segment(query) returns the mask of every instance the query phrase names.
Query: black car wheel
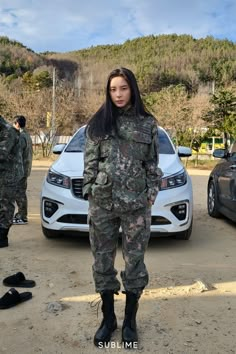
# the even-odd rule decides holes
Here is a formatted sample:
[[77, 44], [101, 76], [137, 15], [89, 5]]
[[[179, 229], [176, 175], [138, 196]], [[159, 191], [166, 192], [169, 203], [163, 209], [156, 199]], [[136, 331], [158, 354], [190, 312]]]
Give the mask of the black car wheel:
[[218, 203], [216, 189], [215, 183], [212, 179], [209, 183], [208, 188], [208, 197], [207, 201], [208, 213], [211, 217], [217, 218], [221, 216], [220, 215]]

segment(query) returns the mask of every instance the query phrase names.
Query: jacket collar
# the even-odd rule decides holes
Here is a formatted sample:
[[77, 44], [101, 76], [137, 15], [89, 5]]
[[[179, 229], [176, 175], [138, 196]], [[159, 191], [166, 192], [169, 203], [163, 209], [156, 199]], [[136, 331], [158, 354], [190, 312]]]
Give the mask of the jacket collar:
[[119, 116], [135, 116], [136, 114], [134, 106], [128, 106], [130, 107], [123, 109], [125, 108], [119, 108], [118, 111]]

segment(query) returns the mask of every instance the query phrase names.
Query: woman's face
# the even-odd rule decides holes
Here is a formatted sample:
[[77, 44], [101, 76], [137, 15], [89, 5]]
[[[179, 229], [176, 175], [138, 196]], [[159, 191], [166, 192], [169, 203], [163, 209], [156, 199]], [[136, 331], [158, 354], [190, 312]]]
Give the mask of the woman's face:
[[110, 95], [111, 99], [115, 106], [120, 107], [118, 108], [123, 108], [131, 104], [131, 90], [129, 85], [126, 80], [122, 77], [118, 76], [111, 79], [109, 91], [110, 91]]

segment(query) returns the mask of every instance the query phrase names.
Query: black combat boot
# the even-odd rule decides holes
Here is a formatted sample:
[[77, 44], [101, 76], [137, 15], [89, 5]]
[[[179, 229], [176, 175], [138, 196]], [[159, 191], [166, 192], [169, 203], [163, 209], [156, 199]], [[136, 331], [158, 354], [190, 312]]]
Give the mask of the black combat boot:
[[114, 311], [114, 292], [110, 290], [108, 290], [101, 293], [102, 305], [103, 319], [100, 326], [97, 331], [94, 337], [94, 342], [95, 346], [100, 347], [109, 342], [111, 338], [112, 333], [116, 328], [117, 330], [117, 322], [116, 317]]
[[122, 341], [125, 349], [139, 349], [137, 348], [138, 342], [138, 338], [136, 324], [136, 316], [138, 308], [138, 301], [140, 296], [134, 293], [127, 291], [126, 292], [126, 301], [125, 312], [125, 316], [122, 328]]
[[9, 231], [9, 227], [8, 229], [0, 227], [0, 248], [7, 247], [8, 247], [8, 238], [7, 236]]

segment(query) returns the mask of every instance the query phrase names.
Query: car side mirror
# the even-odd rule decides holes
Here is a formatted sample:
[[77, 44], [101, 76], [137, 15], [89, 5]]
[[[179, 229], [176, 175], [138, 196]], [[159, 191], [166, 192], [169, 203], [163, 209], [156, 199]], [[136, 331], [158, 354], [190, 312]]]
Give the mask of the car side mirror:
[[228, 150], [224, 149], [215, 149], [213, 152], [213, 157], [218, 158], [227, 158], [228, 154]]
[[192, 151], [191, 148], [183, 146], [178, 146], [177, 149], [179, 157], [188, 157], [192, 155]]
[[64, 149], [64, 147], [67, 145], [65, 144], [56, 144], [53, 148], [52, 152], [55, 154], [60, 155]]

